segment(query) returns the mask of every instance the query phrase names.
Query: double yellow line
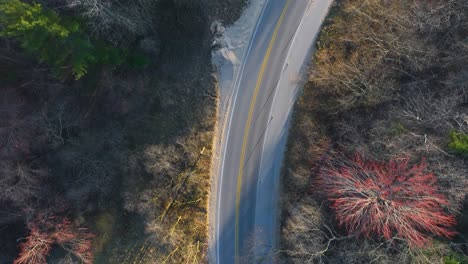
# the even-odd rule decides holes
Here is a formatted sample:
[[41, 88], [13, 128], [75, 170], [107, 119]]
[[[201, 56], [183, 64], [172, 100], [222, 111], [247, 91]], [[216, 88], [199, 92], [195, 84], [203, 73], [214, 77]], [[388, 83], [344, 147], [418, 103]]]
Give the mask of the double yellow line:
[[266, 53], [262, 63], [261, 67], [256, 84], [249, 110], [248, 117], [245, 127], [244, 132], [243, 142], [241, 152], [237, 182], [236, 210], [235, 221], [235, 263], [238, 264], [239, 250], [239, 217], [240, 201], [242, 185], [242, 181], [245, 158], [247, 144], [248, 140], [249, 132], [251, 126], [252, 118], [258, 94], [260, 87], [262, 83], [264, 74], [275, 42], [278, 34], [279, 29], [284, 19], [286, 13], [292, 0], [287, 0], [285, 7], [284, 7], [280, 17], [276, 24], [275, 28]]

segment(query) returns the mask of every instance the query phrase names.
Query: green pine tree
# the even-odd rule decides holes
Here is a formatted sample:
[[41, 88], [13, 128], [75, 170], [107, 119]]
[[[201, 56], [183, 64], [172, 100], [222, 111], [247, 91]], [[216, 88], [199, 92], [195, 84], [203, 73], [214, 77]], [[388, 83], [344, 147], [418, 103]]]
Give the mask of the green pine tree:
[[119, 64], [123, 62], [127, 53], [110, 47], [101, 42], [95, 43], [85, 34], [76, 20], [70, 19], [61, 19], [56, 12], [44, 9], [40, 4], [34, 3], [30, 4], [17, 0], [0, 0], [0, 36], [16, 38], [20, 43], [22, 47], [28, 52], [34, 54], [41, 60], [51, 64], [59, 74], [70, 68], [76, 79], [79, 79], [87, 73], [87, 69], [91, 66], [99, 64]]

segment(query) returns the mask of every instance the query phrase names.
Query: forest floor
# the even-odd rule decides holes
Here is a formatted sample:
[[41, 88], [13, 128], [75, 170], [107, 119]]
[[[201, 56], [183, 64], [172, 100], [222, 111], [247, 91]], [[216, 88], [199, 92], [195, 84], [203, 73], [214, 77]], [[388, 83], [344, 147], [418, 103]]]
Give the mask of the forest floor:
[[[130, 120], [127, 127], [130, 144], [126, 165], [122, 175], [123, 186], [119, 192], [125, 197], [115, 203], [116, 207], [102, 212], [96, 219], [96, 225], [112, 226], [112, 236], [104, 238], [108, 242], [96, 259], [98, 263], [205, 263], [207, 250], [207, 217], [210, 186], [210, 173], [214, 131], [217, 119], [216, 112], [218, 93], [216, 80], [213, 76], [213, 67], [211, 63], [211, 56], [213, 36], [210, 27], [214, 20], [228, 24], [232, 23], [240, 14], [244, 5], [243, 1], [209, 1], [204, 6], [206, 10], [178, 10], [170, 6], [165, 10], [160, 10], [165, 17], [158, 26], [162, 45], [161, 54], [154, 70], [146, 76], [141, 74], [133, 82], [144, 82], [145, 77], [151, 75], [148, 85], [149, 94], [139, 96], [155, 99], [144, 112], [140, 112], [145, 118]], [[167, 182], [156, 175], [166, 174]]]
[[[468, 160], [449, 149], [450, 131], [468, 132], [468, 93], [466, 65], [456, 58], [466, 58], [466, 16], [444, 18], [468, 8], [464, 1], [434, 1], [420, 6], [414, 1], [396, 1], [389, 5], [384, 1], [365, 1], [346, 0], [337, 2], [329, 15], [317, 44], [317, 51], [311, 63], [309, 78], [296, 105], [283, 172], [281, 257], [284, 263], [466, 263], [468, 259], [468, 216]], [[436, 175], [441, 193], [447, 197], [449, 204], [445, 209], [456, 217], [458, 235], [450, 241], [443, 238], [435, 238], [433, 243], [425, 248], [411, 250], [398, 243], [387, 243], [379, 238], [366, 239], [349, 236], [344, 229], [336, 224], [334, 213], [329, 208], [330, 204], [323, 195], [318, 193], [315, 185], [320, 171], [328, 160], [338, 156], [351, 157], [357, 152], [369, 159], [385, 161], [408, 157], [412, 162], [427, 161], [427, 171]], [[410, 22], [421, 21], [417, 28]], [[413, 46], [418, 43], [418, 49], [404, 48]]]
[[[35, 212], [61, 212], [57, 207], [63, 208], [76, 225], [87, 227], [94, 235], [95, 263], [205, 263], [207, 251], [207, 218], [213, 138], [215, 129], [218, 94], [216, 79], [213, 75], [214, 68], [211, 61], [213, 37], [210, 27], [215, 20], [227, 25], [232, 24], [240, 15], [246, 3], [244, 0], [213, 0], [194, 3], [187, 1], [159, 1], [157, 5], [157, 18], [154, 26], [159, 42], [157, 54], [149, 58], [149, 64], [142, 68], [122, 67], [89, 70], [86, 77], [78, 81], [56, 78], [47, 66], [22, 53], [12, 40], [0, 41], [0, 81], [7, 85], [0, 88], [1, 111], [12, 105], [21, 109], [21, 116], [26, 122], [30, 131], [39, 131], [33, 150], [34, 158], [30, 159], [28, 153], [24, 162], [38, 164], [53, 175], [43, 185], [47, 186], [33, 205]], [[27, 235], [24, 223], [30, 220], [19, 211], [17, 206], [2, 202], [0, 209], [0, 263], [10, 263], [18, 254], [18, 239]], [[10, 116], [0, 115], [0, 133], [9, 132], [2, 127], [9, 122]], [[54, 263], [61, 253], [54, 250], [49, 263]], [[23, 134], [17, 134], [18, 139], [26, 140]], [[42, 132], [45, 126], [50, 135]]]

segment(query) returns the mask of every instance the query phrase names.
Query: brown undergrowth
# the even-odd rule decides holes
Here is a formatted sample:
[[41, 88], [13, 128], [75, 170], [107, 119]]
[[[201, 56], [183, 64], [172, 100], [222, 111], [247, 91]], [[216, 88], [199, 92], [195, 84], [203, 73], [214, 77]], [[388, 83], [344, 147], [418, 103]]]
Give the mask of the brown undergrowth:
[[[346, 0], [337, 2], [322, 31], [304, 91], [296, 106], [284, 169], [282, 204], [283, 211], [281, 253], [285, 263], [438, 263], [455, 259], [461, 262], [466, 259], [467, 247], [463, 202], [468, 192], [467, 159], [449, 150], [450, 131], [468, 132], [468, 92], [466, 63], [461, 62], [467, 58], [466, 31], [468, 21], [466, 1], [364, 1]], [[363, 239], [338, 227], [327, 201], [314, 191], [314, 182], [325, 161], [337, 155], [352, 156], [355, 152], [363, 153], [367, 158], [384, 162], [394, 159], [405, 158], [415, 164], [425, 158], [428, 165], [426, 170], [437, 177], [440, 192], [447, 196], [449, 203], [444, 210], [457, 218], [459, 235], [450, 241], [441, 237], [421, 250], [411, 250], [405, 241], [397, 237], [389, 239], [373, 235], [370, 239]]]
[[[240, 14], [245, 3], [241, 0], [223, 1], [162, 0], [158, 1], [123, 1], [118, 5], [108, 4], [107, 11], [118, 16], [99, 11], [100, 5], [92, 5], [93, 1], [68, 1], [58, 4], [54, 1], [40, 1], [45, 7], [53, 9], [62, 16], [74, 15], [83, 17], [83, 24], [88, 20], [92, 29], [89, 33], [112, 44], [144, 54], [148, 60], [147, 65], [90, 68], [88, 74], [79, 81], [56, 77], [49, 66], [23, 53], [13, 40], [0, 38], [0, 81], [6, 84], [0, 88], [0, 141], [1, 171], [6, 176], [0, 179], [0, 188], [10, 191], [12, 186], [18, 190], [0, 194], [0, 237], [0, 262], [11, 263], [17, 255], [17, 239], [27, 236], [25, 207], [35, 212], [55, 211], [56, 200], [62, 202], [65, 208], [59, 210], [77, 226], [85, 228], [94, 234], [95, 263], [206, 263], [207, 237], [207, 215], [213, 135], [215, 129], [217, 92], [215, 80], [212, 76], [211, 54], [212, 36], [209, 27], [214, 20], [232, 23]], [[61, 253], [51, 248], [50, 264], [61, 260]]]

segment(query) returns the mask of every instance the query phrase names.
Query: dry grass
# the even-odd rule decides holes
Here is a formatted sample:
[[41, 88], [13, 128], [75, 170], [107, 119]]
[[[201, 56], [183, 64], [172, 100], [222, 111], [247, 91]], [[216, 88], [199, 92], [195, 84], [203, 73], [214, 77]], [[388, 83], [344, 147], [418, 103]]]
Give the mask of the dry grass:
[[[438, 242], [422, 251], [410, 251], [404, 243], [389, 243], [382, 240], [357, 240], [338, 228], [334, 228], [333, 217], [327, 208], [327, 203], [312, 191], [312, 181], [327, 154], [339, 152], [348, 155], [357, 151], [377, 160], [388, 160], [403, 156], [415, 161], [425, 157], [430, 171], [436, 175], [440, 184], [440, 191], [448, 197], [450, 205], [444, 209], [458, 217], [464, 199], [468, 193], [467, 160], [455, 155], [448, 147], [450, 130], [466, 131], [468, 124], [466, 77], [466, 66], [456, 57], [466, 58], [468, 51], [461, 40], [466, 32], [468, 20], [461, 10], [468, 10], [468, 6], [465, 1], [430, 1], [423, 3], [416, 1], [368, 1], [347, 0], [339, 1], [322, 32], [308, 82], [296, 106], [294, 120], [290, 136], [284, 174], [282, 235], [282, 249], [284, 261], [294, 263], [435, 263], [453, 251], [461, 252], [466, 245], [461, 237], [456, 238], [456, 244], [445, 241]], [[321, 238], [307, 239], [308, 233], [322, 234]], [[447, 14], [452, 14], [452, 18], [447, 20]], [[451, 50], [458, 50], [457, 57]]]
[[[167, 46], [162, 46], [160, 66], [156, 77], [145, 83], [135, 100], [147, 99], [133, 102], [140, 110], [144, 104], [144, 111], [139, 111], [133, 120], [127, 122], [129, 148], [126, 161], [122, 167], [122, 205], [126, 213], [117, 217], [121, 225], [115, 227], [113, 239], [103, 253], [103, 258], [115, 263], [205, 263], [207, 259], [207, 220], [208, 202], [211, 177], [210, 172], [216, 121], [217, 93], [215, 81], [211, 75], [212, 66], [210, 61], [211, 37], [209, 30], [210, 20], [224, 11], [216, 9], [229, 7], [228, 3], [193, 4], [188, 1], [179, 1], [175, 5], [167, 4], [161, 5], [168, 12], [175, 12], [174, 16], [165, 15], [160, 23], [164, 29], [161, 35], [164, 39], [168, 39]], [[208, 5], [209, 14], [203, 14], [199, 8]], [[173, 17], [185, 25], [173, 25]], [[232, 1], [232, 5], [237, 8], [241, 1]], [[132, 108], [132, 102], [126, 102], [126, 108]], [[140, 83], [137, 78], [132, 83]]]
[[7, 145], [0, 152], [1, 157], [25, 158], [25, 163], [5, 161], [1, 171], [12, 175], [0, 181], [1, 188], [20, 187], [14, 194], [0, 195], [0, 204], [5, 205], [0, 212], [0, 222], [9, 224], [0, 226], [1, 237], [9, 238], [0, 242], [0, 262], [11, 263], [17, 253], [15, 248], [18, 238], [24, 237], [22, 225], [23, 207], [33, 207], [39, 211], [55, 205], [50, 201], [59, 200], [67, 204], [67, 215], [96, 233], [94, 244], [97, 263], [205, 263], [207, 251], [207, 218], [213, 138], [215, 129], [217, 90], [212, 74], [211, 55], [212, 36], [209, 28], [214, 19], [229, 24], [239, 16], [246, 2], [242, 0], [215, 0], [211, 1], [167, 0], [123, 1], [115, 4], [100, 0], [71, 0], [67, 1], [41, 1], [51, 8], [56, 8], [62, 16], [77, 15], [89, 20], [91, 34], [120, 47], [145, 54], [151, 63], [138, 69], [125, 66], [113, 68], [93, 69], [80, 81], [58, 81], [47, 66], [19, 53], [15, 43], [1, 38], [0, 43], [0, 79], [8, 85], [0, 89], [0, 136], [0, 146]]

